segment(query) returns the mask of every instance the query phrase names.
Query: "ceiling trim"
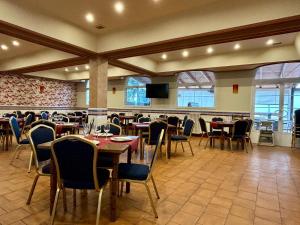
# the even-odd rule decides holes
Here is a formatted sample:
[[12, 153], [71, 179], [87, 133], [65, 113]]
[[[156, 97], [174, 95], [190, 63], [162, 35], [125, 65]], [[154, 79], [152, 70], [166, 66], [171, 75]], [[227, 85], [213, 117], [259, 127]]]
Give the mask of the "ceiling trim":
[[283, 34], [288, 33], [296, 32], [300, 31], [300, 15], [288, 17], [256, 23], [242, 26], [219, 30], [195, 35], [188, 36], [166, 40], [142, 45], [99, 53], [98, 54], [111, 59], [117, 59], [138, 56], [158, 53], [178, 50], [191, 48], [224, 43], [244, 40], [264, 37]]
[[30, 42], [61, 51], [79, 56], [85, 57], [88, 56], [92, 56], [96, 54], [97, 53], [89, 50], [60, 40], [28, 29], [12, 24], [2, 20], [0, 20], [0, 33], [1, 33], [20, 39], [25, 40]]
[[109, 60], [109, 64], [113, 66], [114, 66], [127, 70], [135, 72], [139, 74], [142, 74], [152, 76], [158, 76], [160, 75], [151, 71], [134, 65], [124, 62], [120, 60], [115, 59], [113, 60]]

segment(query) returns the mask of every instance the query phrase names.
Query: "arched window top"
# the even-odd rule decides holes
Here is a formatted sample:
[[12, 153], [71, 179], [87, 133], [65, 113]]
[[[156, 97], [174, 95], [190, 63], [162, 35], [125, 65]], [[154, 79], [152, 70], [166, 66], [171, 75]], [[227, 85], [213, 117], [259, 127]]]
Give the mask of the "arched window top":
[[178, 74], [178, 80], [177, 78], [178, 86], [182, 88], [193, 86], [197, 87], [206, 86], [214, 86], [215, 82], [215, 77], [213, 72], [207, 71], [186, 71]]
[[147, 77], [129, 77], [127, 80], [127, 86], [132, 87], [145, 86], [147, 84], [151, 83], [151, 79]]
[[300, 78], [300, 62], [297, 62], [293, 63], [285, 63], [275, 64], [259, 67], [256, 72], [256, 76], [255, 79], [258, 80], [278, 79], [287, 78]]

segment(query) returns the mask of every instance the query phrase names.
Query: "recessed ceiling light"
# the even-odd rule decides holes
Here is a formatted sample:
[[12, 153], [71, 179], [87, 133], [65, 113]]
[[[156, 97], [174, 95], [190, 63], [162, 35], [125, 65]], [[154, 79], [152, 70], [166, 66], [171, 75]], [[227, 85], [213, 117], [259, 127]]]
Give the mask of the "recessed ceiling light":
[[90, 68], [89, 65], [85, 65], [85, 69], [88, 70]]
[[80, 69], [77, 67], [75, 67], [75, 70], [78, 71]]
[[122, 13], [123, 12], [125, 7], [123, 3], [119, 1], [115, 3], [114, 6], [115, 9], [117, 13]]
[[274, 44], [274, 40], [273, 39], [269, 39], [268, 41], [267, 39], [266, 45], [268, 45], [269, 46]]
[[183, 58], [184, 57], [188, 57], [189, 56], [189, 52], [186, 50], [185, 49], [182, 53]]
[[85, 16], [86, 21], [90, 23], [93, 23], [95, 19], [93, 14], [91, 13], [87, 13]]
[[161, 1], [159, 0], [153, 0], [153, 2], [157, 3]]
[[206, 52], [210, 54], [213, 53], [214, 49], [212, 47], [208, 47], [206, 51], [208, 51]]
[[241, 47], [241, 45], [237, 43], [237, 44], [234, 45], [234, 49], [237, 50], [239, 50]]
[[19, 41], [15, 40], [13, 40], [12, 43], [12, 45], [18, 47], [16, 46], [20, 46], [20, 45]]
[[65, 68], [65, 72], [69, 72], [69, 69], [67, 68]]
[[8, 50], [8, 46], [4, 44], [2, 44], [1, 47], [1, 49], [5, 51]]
[[161, 58], [165, 60], [167, 59], [167, 54], [163, 53], [165, 54], [162, 54]]

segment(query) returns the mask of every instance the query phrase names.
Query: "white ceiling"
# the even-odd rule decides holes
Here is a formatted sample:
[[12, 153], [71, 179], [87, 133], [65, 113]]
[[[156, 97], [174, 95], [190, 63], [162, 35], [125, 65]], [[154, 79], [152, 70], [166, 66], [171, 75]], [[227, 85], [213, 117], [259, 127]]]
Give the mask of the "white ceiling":
[[[9, 59], [14, 57], [18, 57], [24, 55], [47, 49], [46, 47], [29, 42], [22, 40], [17, 39], [0, 33], [0, 45], [4, 44], [8, 46], [9, 49], [5, 51], [0, 48], [0, 60], [4, 60]], [[20, 46], [16, 47], [12, 45], [12, 41], [15, 40], [17, 40], [20, 44]]]
[[[99, 32], [143, 23], [170, 16], [170, 15], [185, 12], [196, 8], [200, 8], [213, 2], [220, 1], [220, 0], [143, 0], [118, 0], [125, 4], [125, 11], [121, 14], [117, 14], [114, 9], [114, 4], [117, 0], [50, 0], [47, 1], [43, 0], [14, 0], [14, 3], [23, 8], [27, 7], [31, 10], [59, 18], [93, 32]], [[95, 22], [92, 24], [88, 24], [85, 20], [85, 15], [88, 11], [95, 15]], [[106, 28], [100, 31], [94, 27], [98, 25], [102, 25]]]
[[[274, 36], [254, 39], [247, 40], [236, 42], [232, 42], [215, 45], [209, 46], [205, 46], [196, 48], [188, 49], [189, 54], [188, 58], [200, 56], [207, 56], [211, 55], [206, 52], [208, 47], [212, 47], [215, 51], [211, 54], [219, 54], [230, 53], [237, 50], [232, 49], [236, 43], [239, 43], [241, 47], [238, 51], [267, 48], [271, 48], [272, 46], [266, 46], [266, 40], [273, 39], [276, 44], [273, 46], [287, 45], [294, 44], [296, 37], [298, 33], [290, 33], [288, 34], [278, 35]], [[182, 56], [183, 49], [179, 51], [165, 52], [166, 56], [167, 54], [167, 59], [165, 60], [161, 58], [163, 53], [147, 55], [147, 57], [157, 62], [171, 61], [180, 60], [185, 60]]]

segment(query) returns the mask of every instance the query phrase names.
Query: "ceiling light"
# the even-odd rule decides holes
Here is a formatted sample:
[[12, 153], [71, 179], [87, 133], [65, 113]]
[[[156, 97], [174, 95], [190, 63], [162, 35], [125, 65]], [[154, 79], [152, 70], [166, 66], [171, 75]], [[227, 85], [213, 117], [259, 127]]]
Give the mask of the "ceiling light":
[[65, 72], [69, 72], [69, 69], [67, 68], [65, 68]]
[[12, 43], [12, 45], [18, 47], [16, 46], [20, 46], [20, 45], [19, 41], [15, 40], [13, 40]]
[[88, 70], [90, 68], [89, 65], [85, 65], [85, 69]]
[[8, 46], [4, 44], [2, 44], [1, 47], [1, 49], [6, 51], [7, 49], [8, 51]]
[[161, 0], [153, 0], [153, 2], [157, 3]]
[[167, 54], [163, 53], [165, 54], [162, 54], [161, 58], [165, 60], [167, 59]]
[[237, 50], [239, 50], [241, 48], [240, 43], [239, 45], [238, 43], [234, 45], [234, 49]]
[[206, 52], [210, 54], [213, 53], [214, 49], [212, 47], [209, 47], [209, 49], [208, 47], [206, 51], [208, 51]]
[[124, 7], [125, 8], [123, 3], [119, 1], [115, 3], [114, 7], [117, 13], [122, 13], [124, 11]]
[[78, 71], [80, 69], [77, 67], [75, 67], [75, 70]]
[[269, 39], [268, 41], [267, 39], [266, 45], [270, 46], [274, 44], [274, 40], [273, 39]]
[[87, 13], [85, 16], [86, 21], [90, 23], [93, 23], [95, 19], [93, 14], [91, 13]]
[[186, 50], [185, 49], [182, 53], [183, 58], [184, 57], [188, 57], [189, 56], [189, 52]]

